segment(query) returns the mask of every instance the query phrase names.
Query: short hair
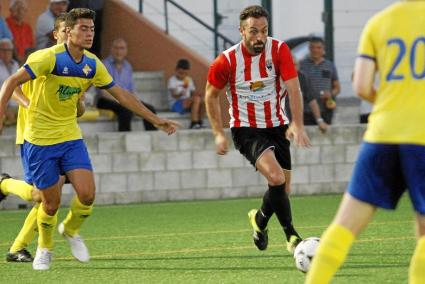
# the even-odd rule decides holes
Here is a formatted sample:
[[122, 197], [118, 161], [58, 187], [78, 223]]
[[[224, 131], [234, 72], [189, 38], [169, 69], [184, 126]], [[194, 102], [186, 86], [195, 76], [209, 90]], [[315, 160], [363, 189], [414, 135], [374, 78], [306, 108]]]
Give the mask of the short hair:
[[65, 26], [68, 27], [73, 28], [75, 25], [78, 19], [90, 19], [94, 21], [95, 20], [96, 12], [90, 9], [86, 8], [74, 8], [67, 13], [65, 22]]
[[190, 68], [190, 62], [186, 59], [179, 59], [177, 63], [176, 68], [177, 69], [189, 70]]
[[325, 45], [325, 42], [323, 38], [318, 36], [312, 36], [309, 38], [309, 42], [312, 43], [320, 43], [324, 45]]
[[54, 30], [57, 31], [59, 30], [59, 27], [62, 22], [66, 22], [67, 13], [65, 12], [61, 13], [60, 13], [58, 17], [55, 19], [54, 26]]
[[267, 10], [261, 6], [257, 5], [251, 5], [253, 6], [249, 6], [242, 10], [239, 17], [240, 21], [241, 22], [251, 17], [259, 19], [258, 18], [264, 17], [267, 19], [269, 18], [269, 14]]

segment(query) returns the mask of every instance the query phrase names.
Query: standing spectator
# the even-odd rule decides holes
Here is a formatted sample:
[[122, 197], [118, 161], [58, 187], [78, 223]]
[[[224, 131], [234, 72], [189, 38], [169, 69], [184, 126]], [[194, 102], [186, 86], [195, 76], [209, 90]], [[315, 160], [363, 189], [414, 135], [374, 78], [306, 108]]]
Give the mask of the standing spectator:
[[203, 99], [201, 95], [195, 91], [195, 86], [193, 80], [188, 74], [191, 65], [187, 59], [180, 59], [177, 63], [175, 73], [168, 81], [169, 101], [169, 106], [171, 111], [183, 114], [191, 110], [191, 120], [190, 129], [197, 129], [202, 128], [203, 124], [202, 118], [205, 112], [205, 108]]
[[92, 48], [88, 50], [100, 57], [101, 50], [101, 44], [102, 24], [103, 14], [104, 0], [70, 0], [68, 10], [69, 11], [74, 8], [87, 8], [92, 10], [96, 12], [96, 16], [94, 24], [95, 24], [95, 35]]
[[69, 4], [68, 0], [50, 0], [50, 3], [48, 9], [38, 17], [36, 25], [36, 49], [42, 49], [54, 45], [56, 41], [53, 36], [53, 28], [55, 20], [60, 14], [67, 11], [68, 4]]
[[17, 58], [20, 63], [23, 64], [26, 56], [26, 51], [34, 47], [34, 39], [33, 32], [31, 27], [25, 20], [27, 13], [27, 4], [25, 0], [12, 0], [9, 8], [10, 12], [10, 16], [6, 20], [7, 23], [13, 35], [13, 39], [16, 51]]
[[[293, 56], [294, 64], [298, 73], [298, 77], [300, 84], [301, 91], [303, 98], [303, 102], [304, 108], [303, 115], [304, 125], [317, 125], [320, 131], [323, 133], [327, 132], [329, 127], [328, 125], [321, 116], [320, 108], [318, 103], [319, 97], [315, 97], [314, 94], [312, 84], [309, 78], [304, 72], [300, 70], [299, 62]], [[289, 100], [288, 96], [285, 96], [286, 101], [285, 104], [287, 113], [291, 121], [292, 118], [290, 112], [289, 104]]]
[[[126, 59], [128, 50], [126, 41], [122, 38], [118, 38], [113, 41], [110, 53], [110, 56], [103, 60], [104, 64], [113, 78], [115, 82], [123, 88], [133, 93], [134, 92], [133, 75], [133, 70], [131, 64]], [[96, 108], [111, 110], [118, 116], [118, 131], [131, 131], [131, 121], [133, 116], [133, 112], [123, 106], [119, 103], [110, 95], [106, 91], [99, 89], [97, 97]], [[145, 130], [157, 130], [155, 126], [147, 120], [143, 119]], [[142, 102], [146, 107], [154, 113], [156, 113], [153, 106]]]
[[325, 45], [323, 39], [319, 37], [312, 37], [309, 44], [310, 56], [300, 62], [301, 69], [311, 80], [313, 87], [314, 96], [319, 98], [319, 104], [322, 116], [327, 125], [332, 123], [333, 114], [336, 107], [335, 98], [340, 92], [340, 85], [336, 68], [334, 63], [324, 57], [325, 53]]
[[[4, 81], [18, 70], [19, 66], [18, 62], [13, 59], [13, 53], [14, 49], [12, 41], [8, 38], [0, 39], [0, 85], [3, 85]], [[16, 123], [17, 107], [18, 106], [16, 102], [10, 99], [6, 112], [4, 121], [0, 116], [0, 123], [5, 123], [3, 124], [8, 125]]]
[[[13, 40], [13, 38], [12, 34], [3, 17], [1, 15], [0, 18], [0, 39], [5, 38], [7, 38]], [[0, 5], [0, 11], [1, 13], [2, 6], [1, 2]]]

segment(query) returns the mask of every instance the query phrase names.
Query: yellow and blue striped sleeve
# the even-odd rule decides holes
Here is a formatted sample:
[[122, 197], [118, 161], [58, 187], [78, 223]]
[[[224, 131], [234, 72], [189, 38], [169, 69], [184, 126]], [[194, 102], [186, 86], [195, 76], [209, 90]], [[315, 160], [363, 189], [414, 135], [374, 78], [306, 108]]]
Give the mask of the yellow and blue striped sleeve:
[[50, 49], [42, 49], [31, 54], [28, 58], [26, 62], [22, 67], [28, 72], [32, 79], [49, 74], [53, 70], [55, 63], [55, 58], [56, 58]]
[[112, 77], [103, 63], [97, 58], [96, 59], [96, 75], [95, 73], [93, 84], [97, 87], [103, 89], [108, 89], [114, 86], [116, 84], [115, 83]]
[[373, 36], [376, 35], [373, 31], [374, 29], [374, 23], [373, 19], [369, 21], [368, 22], [363, 30], [360, 40], [358, 48], [358, 56], [364, 58], [370, 59], [375, 61], [376, 59], [376, 49], [374, 44], [374, 40]]

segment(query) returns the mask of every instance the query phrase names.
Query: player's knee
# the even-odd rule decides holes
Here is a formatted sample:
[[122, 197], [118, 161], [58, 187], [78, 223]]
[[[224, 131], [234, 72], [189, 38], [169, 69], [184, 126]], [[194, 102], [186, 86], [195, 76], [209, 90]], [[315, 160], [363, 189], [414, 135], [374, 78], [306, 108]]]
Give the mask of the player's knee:
[[284, 175], [283, 175], [281, 171], [273, 170], [271, 170], [268, 174], [267, 178], [269, 185], [275, 186], [276, 185], [280, 185], [284, 183], [285, 181]]
[[41, 196], [40, 191], [34, 188], [33, 189], [31, 193], [32, 195], [32, 200], [37, 203], [40, 203], [41, 201]]
[[93, 190], [94, 191], [86, 192], [84, 193], [79, 195], [78, 197], [81, 203], [85, 205], [92, 205], [94, 203], [95, 197], [95, 191]]
[[56, 213], [59, 207], [60, 199], [59, 202], [43, 202], [43, 208], [46, 214], [50, 216], [54, 216]]

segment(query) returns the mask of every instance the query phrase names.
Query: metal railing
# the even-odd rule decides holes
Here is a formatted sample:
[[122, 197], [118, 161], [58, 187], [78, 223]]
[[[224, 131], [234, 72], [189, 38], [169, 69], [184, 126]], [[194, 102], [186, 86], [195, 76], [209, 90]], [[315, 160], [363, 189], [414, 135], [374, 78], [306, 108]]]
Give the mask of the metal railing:
[[[214, 14], [214, 28], [179, 4], [172, 0], [164, 0], [164, 6], [165, 28], [165, 33], [169, 34], [169, 22], [168, 5], [170, 4], [195, 21], [205, 28], [213, 34], [214, 42], [214, 53], [216, 57], [219, 53], [219, 40], [222, 40], [223, 44], [223, 49], [226, 49], [236, 43], [218, 31], [218, 27], [221, 16], [217, 12], [217, 0], [213, 0]], [[143, 0], [139, 0], [139, 12], [143, 14]]]

